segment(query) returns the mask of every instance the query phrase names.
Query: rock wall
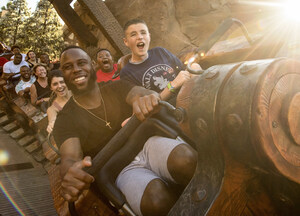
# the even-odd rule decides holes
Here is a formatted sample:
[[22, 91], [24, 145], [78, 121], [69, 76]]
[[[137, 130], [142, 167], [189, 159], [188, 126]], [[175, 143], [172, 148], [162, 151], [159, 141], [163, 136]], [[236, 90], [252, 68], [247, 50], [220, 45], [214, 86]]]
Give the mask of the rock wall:
[[[250, 33], [256, 33], [263, 30], [262, 25], [268, 17], [276, 12], [277, 8], [271, 8], [262, 4], [249, 4], [254, 1], [246, 0], [243, 1], [239, 0], [121, 0], [106, 0], [105, 3], [122, 27], [129, 19], [136, 18], [140, 18], [145, 20], [148, 25], [151, 36], [151, 47], [162, 46], [168, 49], [173, 53], [178, 54], [183, 51], [200, 45], [213, 33], [223, 20], [229, 17], [240, 19], [247, 27]], [[98, 28], [88, 16], [88, 10], [81, 7], [79, 3], [75, 3], [75, 10], [77, 12], [99, 40], [98, 47], [111, 49], [114, 55], [118, 58], [119, 56]], [[240, 30], [234, 31], [238, 28], [234, 28], [231, 31], [231, 37], [242, 35]], [[281, 0], [255, 0], [259, 3], [266, 2], [277, 2]]]

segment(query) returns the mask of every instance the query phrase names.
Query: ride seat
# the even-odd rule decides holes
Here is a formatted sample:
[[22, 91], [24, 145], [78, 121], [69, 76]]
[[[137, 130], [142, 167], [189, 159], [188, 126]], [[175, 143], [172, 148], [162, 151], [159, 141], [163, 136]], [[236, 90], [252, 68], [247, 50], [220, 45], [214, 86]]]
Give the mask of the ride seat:
[[115, 184], [116, 179], [121, 170], [127, 166], [135, 157], [142, 149], [147, 139], [153, 136], [157, 135], [174, 139], [178, 139], [183, 140], [188, 143], [192, 146], [194, 146], [193, 141], [188, 138], [181, 130], [177, 122], [174, 117], [170, 115], [166, 109], [162, 109], [159, 113], [149, 118], [139, 125], [136, 129], [130, 136], [124, 144], [122, 148], [113, 155], [107, 162], [96, 176], [96, 183], [101, 193], [110, 200], [117, 209], [121, 209], [127, 215], [135, 215], [129, 210], [128, 212], [128, 205], [124, 196]]

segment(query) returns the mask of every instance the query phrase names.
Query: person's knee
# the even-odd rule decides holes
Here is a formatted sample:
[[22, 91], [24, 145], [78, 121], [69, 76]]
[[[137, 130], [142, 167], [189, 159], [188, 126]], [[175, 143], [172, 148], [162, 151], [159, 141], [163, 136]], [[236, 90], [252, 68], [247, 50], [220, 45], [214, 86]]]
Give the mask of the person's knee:
[[174, 204], [176, 200], [175, 196], [161, 179], [154, 179], [148, 184], [142, 197], [141, 204], [141, 211], [144, 216], [151, 215], [166, 215]]
[[197, 165], [197, 152], [190, 146], [185, 144], [181, 144], [174, 148], [172, 152], [170, 154], [167, 162], [168, 168], [169, 171], [171, 175], [177, 183], [186, 185], [189, 182], [193, 175], [196, 167]]

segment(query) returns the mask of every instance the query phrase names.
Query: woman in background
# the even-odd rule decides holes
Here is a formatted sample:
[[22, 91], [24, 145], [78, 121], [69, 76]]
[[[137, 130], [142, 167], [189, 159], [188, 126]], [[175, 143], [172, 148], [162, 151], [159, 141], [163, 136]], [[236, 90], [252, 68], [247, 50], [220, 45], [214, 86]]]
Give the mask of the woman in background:
[[27, 55], [27, 60], [26, 60], [31, 70], [38, 62], [38, 58], [37, 60], [36, 55], [34, 51], [33, 50], [29, 50], [26, 55]]
[[50, 88], [48, 84], [47, 71], [46, 66], [43, 64], [38, 64], [33, 67], [33, 71], [35, 75], [37, 78], [35, 82], [31, 85], [30, 91], [31, 99], [31, 103], [35, 106], [39, 107], [43, 112], [46, 112], [48, 107], [48, 103], [51, 93], [51, 92]]
[[52, 102], [50, 107], [47, 109], [48, 121], [47, 131], [50, 133], [52, 132], [53, 128], [58, 112], [60, 112], [71, 96], [71, 92], [68, 89], [64, 81], [63, 75], [61, 71], [59, 70], [54, 70], [50, 72], [49, 71], [48, 80], [48, 86], [49, 84], [51, 91], [52, 89], [52, 94], [54, 94], [54, 98]]

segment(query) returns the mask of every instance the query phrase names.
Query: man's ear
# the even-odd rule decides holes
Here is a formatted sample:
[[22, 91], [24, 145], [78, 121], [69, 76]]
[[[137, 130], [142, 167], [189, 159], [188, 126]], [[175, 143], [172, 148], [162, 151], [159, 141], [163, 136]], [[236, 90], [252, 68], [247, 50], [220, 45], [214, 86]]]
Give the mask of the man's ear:
[[101, 68], [100, 67], [97, 61], [93, 60], [91, 60], [92, 66], [95, 71], [97, 71]]
[[124, 37], [123, 40], [124, 44], [128, 47], [128, 43], [126, 37]]

